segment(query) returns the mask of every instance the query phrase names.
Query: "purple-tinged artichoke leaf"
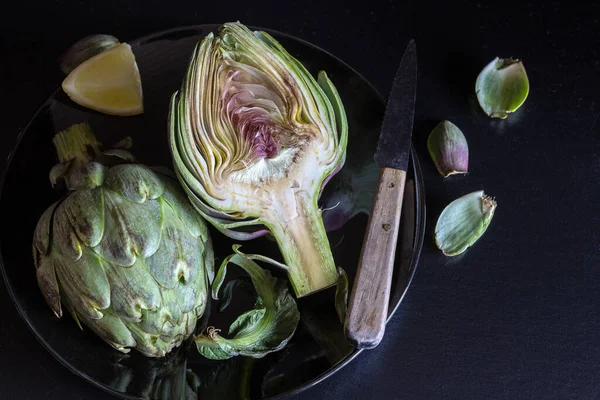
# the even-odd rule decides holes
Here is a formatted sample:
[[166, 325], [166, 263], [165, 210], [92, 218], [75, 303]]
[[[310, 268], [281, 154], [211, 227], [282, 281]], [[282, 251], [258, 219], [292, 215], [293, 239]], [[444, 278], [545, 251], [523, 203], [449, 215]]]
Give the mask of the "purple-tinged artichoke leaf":
[[469, 150], [467, 141], [463, 133], [456, 125], [449, 121], [445, 120], [437, 124], [429, 135], [427, 143], [428, 150], [439, 174], [445, 177], [455, 174], [466, 174], [468, 171], [469, 157]]

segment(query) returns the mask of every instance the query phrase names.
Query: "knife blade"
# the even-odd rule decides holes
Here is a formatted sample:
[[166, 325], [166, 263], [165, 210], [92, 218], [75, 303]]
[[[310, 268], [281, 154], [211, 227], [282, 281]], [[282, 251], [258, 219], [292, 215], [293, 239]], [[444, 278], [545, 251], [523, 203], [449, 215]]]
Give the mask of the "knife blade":
[[408, 163], [410, 154], [416, 96], [417, 71], [416, 43], [411, 39], [406, 48], [398, 68], [388, 100], [375, 156], [375, 160], [380, 168], [379, 179], [370, 214], [345, 318], [344, 327], [346, 337], [356, 348], [367, 349], [377, 347], [384, 335], [388, 309], [392, 277]]

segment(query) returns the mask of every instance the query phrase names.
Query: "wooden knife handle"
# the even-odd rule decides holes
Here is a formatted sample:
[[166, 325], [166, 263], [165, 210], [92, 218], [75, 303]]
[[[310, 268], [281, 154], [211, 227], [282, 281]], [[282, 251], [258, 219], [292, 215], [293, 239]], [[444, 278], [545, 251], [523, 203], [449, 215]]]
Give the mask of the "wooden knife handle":
[[384, 168], [380, 170], [379, 183], [374, 198], [356, 274], [348, 306], [345, 323], [345, 334], [349, 341], [357, 348], [373, 348], [377, 346], [383, 337], [386, 323], [394, 262], [406, 177], [406, 171], [389, 168]]

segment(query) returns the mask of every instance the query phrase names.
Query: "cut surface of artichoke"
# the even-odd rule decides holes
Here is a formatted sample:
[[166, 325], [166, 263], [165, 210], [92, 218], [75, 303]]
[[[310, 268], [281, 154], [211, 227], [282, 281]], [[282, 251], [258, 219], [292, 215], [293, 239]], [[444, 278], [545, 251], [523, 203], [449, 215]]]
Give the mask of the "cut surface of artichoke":
[[227, 23], [221, 27], [220, 35], [208, 34], [196, 47], [180, 90], [173, 95], [169, 120], [171, 150], [177, 175], [198, 212], [225, 234], [237, 240], [247, 240], [270, 232], [277, 241], [296, 295], [301, 297], [336, 284], [338, 275], [317, 202], [327, 180], [341, 168], [345, 160], [347, 139], [347, 120], [340, 97], [325, 72], [321, 71], [316, 79], [272, 37], [264, 32], [253, 32], [240, 23]]

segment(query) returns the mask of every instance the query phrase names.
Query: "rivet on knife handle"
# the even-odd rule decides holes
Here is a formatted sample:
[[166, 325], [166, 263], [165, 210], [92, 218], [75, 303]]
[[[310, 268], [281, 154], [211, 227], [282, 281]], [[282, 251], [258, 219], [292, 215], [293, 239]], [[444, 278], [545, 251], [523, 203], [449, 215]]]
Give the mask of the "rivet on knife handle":
[[406, 175], [406, 171], [389, 168], [382, 168], [380, 174], [379, 185], [377, 189], [369, 219], [355, 280], [349, 302], [345, 325], [345, 332], [349, 341], [357, 348], [372, 348], [378, 345], [383, 337], [388, 313], [388, 307], [402, 205]]

